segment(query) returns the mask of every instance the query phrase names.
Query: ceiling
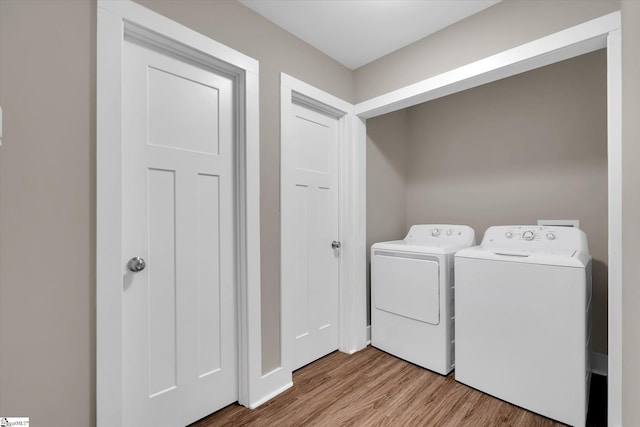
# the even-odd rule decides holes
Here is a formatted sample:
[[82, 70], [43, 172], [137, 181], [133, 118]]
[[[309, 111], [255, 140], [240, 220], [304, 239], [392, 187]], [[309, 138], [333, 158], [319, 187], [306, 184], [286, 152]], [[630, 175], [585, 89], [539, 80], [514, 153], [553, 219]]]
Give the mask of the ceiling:
[[243, 4], [294, 35], [303, 40], [350, 69], [355, 69], [416, 41], [495, 4], [502, 0], [238, 0]]

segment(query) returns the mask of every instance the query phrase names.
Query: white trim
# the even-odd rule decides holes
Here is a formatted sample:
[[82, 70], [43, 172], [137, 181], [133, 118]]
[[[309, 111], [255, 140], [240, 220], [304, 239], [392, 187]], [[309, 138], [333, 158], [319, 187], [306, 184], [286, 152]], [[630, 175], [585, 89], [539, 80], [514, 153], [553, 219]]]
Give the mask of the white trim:
[[[366, 291], [364, 278], [359, 277], [360, 272], [359, 263], [364, 257], [364, 247], [359, 244], [365, 240], [365, 234], [359, 235], [365, 227], [360, 227], [359, 222], [364, 214], [362, 199], [364, 195], [356, 185], [360, 183], [358, 178], [365, 175], [359, 170], [364, 164], [358, 155], [357, 141], [354, 132], [355, 125], [359, 120], [353, 113], [353, 105], [284, 73], [281, 73], [281, 148], [290, 137], [290, 119], [293, 101], [300, 102], [338, 118], [339, 134], [340, 190], [339, 194], [340, 216], [339, 222], [341, 247], [340, 278], [340, 337], [339, 350], [350, 354], [366, 347]], [[286, 337], [293, 337], [293, 329], [291, 308], [292, 304], [287, 281], [283, 278], [281, 282], [281, 366], [284, 374], [292, 375], [292, 343]], [[281, 204], [286, 182], [281, 149]]]
[[267, 394], [266, 394], [259, 399], [252, 403], [249, 407], [251, 409], [255, 409], [259, 406], [265, 403], [276, 396], [292, 387], [294, 383], [291, 381], [278, 388], [275, 388]]
[[121, 288], [122, 281], [121, 158], [122, 50], [125, 36], [142, 38], [176, 54], [187, 57], [198, 62], [207, 62], [235, 80], [237, 111], [237, 151], [236, 176], [238, 197], [237, 210], [238, 233], [238, 290], [239, 402], [247, 407], [260, 398], [260, 389], [263, 383], [261, 372], [260, 269], [259, 162], [259, 138], [258, 65], [257, 61], [130, 1], [109, 1], [99, 0], [97, 16], [97, 168], [96, 319], [97, 341], [96, 360], [96, 398], [98, 426], [122, 425], [123, 405], [122, 397]]
[[285, 374], [292, 383], [293, 361], [293, 346], [288, 337], [292, 337], [294, 333], [293, 316], [293, 304], [289, 295], [283, 256], [284, 251], [285, 229], [283, 225], [283, 196], [286, 190], [285, 165], [284, 157], [286, 156], [284, 148], [285, 142], [291, 139], [291, 127], [286, 118], [292, 117], [293, 104], [292, 106], [293, 95], [292, 90], [289, 86], [285, 86], [285, 76], [281, 72], [280, 119], [280, 212], [280, 220], [281, 224], [280, 235], [280, 268], [281, 272], [280, 289], [280, 315], [281, 322], [280, 329], [280, 337], [281, 371]]
[[527, 71], [606, 47], [606, 33], [620, 26], [620, 12], [615, 12], [596, 19], [485, 58], [363, 102], [355, 105], [355, 112], [359, 117], [369, 118], [405, 108]]
[[[121, 233], [113, 233], [112, 229], [121, 230], [122, 225], [121, 182], [121, 145], [117, 143], [109, 144], [108, 141], [121, 141], [121, 61], [120, 46], [123, 30], [123, 22], [121, 17], [99, 8], [97, 15], [97, 94], [96, 117], [97, 140], [96, 155], [96, 353], [96, 414], [98, 427], [122, 425], [122, 360], [121, 332], [122, 328], [121, 291], [119, 284], [122, 279], [120, 268], [122, 244]], [[112, 307], [118, 307], [114, 313]]]
[[608, 199], [609, 203], [608, 214], [609, 219], [608, 232], [609, 243], [608, 248], [608, 357], [608, 426], [622, 426], [622, 263], [622, 112], [622, 69], [621, 38], [620, 29], [609, 32], [607, 40], [607, 63], [608, 161]]
[[[622, 351], [622, 260], [622, 204], [621, 181], [622, 172], [621, 149], [621, 48], [620, 37], [621, 13], [617, 11], [475, 62], [360, 103], [355, 106], [355, 113], [362, 118], [369, 118], [391, 112], [517, 74], [602, 48], [608, 47], [607, 73], [608, 107], [608, 152], [609, 194], [608, 198], [609, 236], [609, 251], [608, 266], [609, 270], [608, 377], [608, 425], [619, 426], [622, 422]], [[366, 143], [366, 133], [359, 133], [359, 145]], [[365, 272], [366, 265], [359, 263], [358, 268]]]
[[288, 88], [293, 92], [296, 100], [307, 100], [307, 102], [313, 103], [317, 108], [337, 117], [347, 114], [353, 114], [354, 106], [351, 104], [335, 96], [321, 90], [309, 84], [295, 78], [285, 73], [281, 73], [281, 85]]
[[345, 189], [341, 202], [344, 210], [340, 213], [344, 222], [341, 224], [346, 244], [343, 260], [346, 265], [343, 271], [343, 282], [349, 284], [341, 296], [344, 302], [341, 314], [346, 320], [341, 339], [341, 350], [350, 354], [367, 347], [366, 326], [367, 309], [366, 286], [366, 255], [368, 250], [366, 244], [366, 120], [350, 114], [348, 121], [349, 144], [343, 148], [347, 151], [342, 154], [341, 169], [344, 180], [341, 184], [341, 188]]

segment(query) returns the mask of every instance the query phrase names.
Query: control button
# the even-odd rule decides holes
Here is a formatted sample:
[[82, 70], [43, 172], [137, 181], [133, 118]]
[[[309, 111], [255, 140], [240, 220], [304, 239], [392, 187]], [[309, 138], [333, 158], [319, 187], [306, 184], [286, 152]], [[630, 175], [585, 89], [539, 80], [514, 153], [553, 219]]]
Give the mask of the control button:
[[535, 238], [535, 234], [531, 231], [525, 231], [522, 235], [523, 239], [529, 241], [533, 240]]
[[513, 237], [513, 233], [509, 231], [510, 232], [506, 232], [505, 235], [506, 238], [511, 239]]
[[548, 232], [546, 236], [547, 238], [547, 239], [551, 240], [555, 240], [556, 238], [555, 234], [550, 232], [549, 233]]
[[451, 236], [453, 234], [453, 230], [452, 229], [448, 229], [450, 230], [447, 230], [446, 234], [448, 235], [446, 236]]
[[432, 233], [432, 236], [436, 237], [440, 235], [440, 230], [436, 228], [434, 230], [433, 228], [431, 235]]

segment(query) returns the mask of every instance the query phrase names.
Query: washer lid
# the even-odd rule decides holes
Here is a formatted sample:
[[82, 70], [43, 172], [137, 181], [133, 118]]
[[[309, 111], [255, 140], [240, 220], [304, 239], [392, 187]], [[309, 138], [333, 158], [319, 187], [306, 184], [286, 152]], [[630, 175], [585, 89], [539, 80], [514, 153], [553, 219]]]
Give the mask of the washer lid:
[[486, 248], [482, 246], [474, 246], [476, 247], [466, 248], [461, 250], [455, 254], [456, 260], [463, 258], [467, 258], [509, 262], [571, 267], [578, 268], [584, 268], [592, 258], [587, 254], [568, 249], [552, 250], [528, 250], [509, 248]]
[[510, 248], [494, 248], [490, 251], [497, 255], [509, 256], [522, 257], [539, 256], [560, 257], [573, 257], [577, 251], [573, 250], [521, 250]]

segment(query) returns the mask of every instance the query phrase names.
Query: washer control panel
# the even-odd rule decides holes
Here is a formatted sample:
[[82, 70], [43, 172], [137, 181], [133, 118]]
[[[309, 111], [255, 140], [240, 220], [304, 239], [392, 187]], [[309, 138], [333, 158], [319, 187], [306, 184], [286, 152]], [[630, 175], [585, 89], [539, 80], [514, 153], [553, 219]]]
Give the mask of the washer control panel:
[[557, 237], [555, 231], [546, 230], [538, 230], [539, 227], [531, 226], [531, 229], [527, 229], [521, 232], [509, 230], [504, 233], [504, 237], [507, 239], [514, 239], [514, 236], [517, 240], [519, 238], [526, 241], [531, 241], [545, 238], [548, 240], [555, 240]]
[[485, 233], [481, 244], [486, 247], [501, 248], [507, 248], [529, 250], [568, 250], [572, 249], [577, 250], [586, 245], [586, 234], [581, 230], [574, 227], [521, 225], [522, 226], [498, 226], [490, 227]]

